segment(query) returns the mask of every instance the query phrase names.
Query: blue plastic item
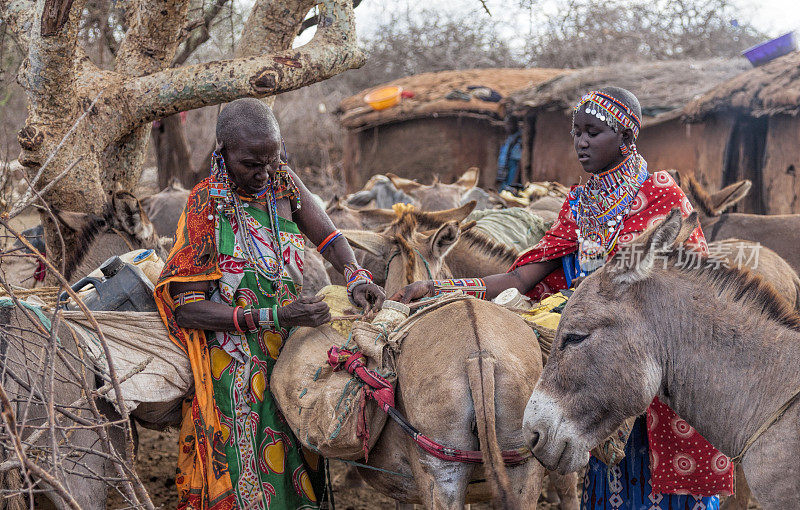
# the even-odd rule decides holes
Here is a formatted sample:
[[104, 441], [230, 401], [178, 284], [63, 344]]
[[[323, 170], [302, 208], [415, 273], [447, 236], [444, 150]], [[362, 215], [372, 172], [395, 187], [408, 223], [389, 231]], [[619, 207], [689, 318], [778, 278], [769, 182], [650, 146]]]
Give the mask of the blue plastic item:
[[772, 40], [756, 45], [741, 53], [750, 61], [753, 66], [757, 66], [762, 65], [774, 59], [797, 50], [798, 49], [796, 32], [792, 31]]

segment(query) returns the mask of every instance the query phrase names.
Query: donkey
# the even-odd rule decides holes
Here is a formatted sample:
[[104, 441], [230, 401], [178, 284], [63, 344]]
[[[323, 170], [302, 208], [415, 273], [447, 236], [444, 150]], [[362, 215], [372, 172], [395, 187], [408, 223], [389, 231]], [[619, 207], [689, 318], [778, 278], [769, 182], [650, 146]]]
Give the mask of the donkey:
[[[140, 248], [154, 249], [162, 260], [166, 258], [167, 251], [164, 246], [171, 243], [171, 239], [159, 237], [137, 198], [129, 192], [119, 191], [114, 193], [101, 215], [67, 211], [56, 211], [55, 215], [61, 227], [76, 232], [83, 245], [77, 248], [75, 256], [67, 258], [64, 274], [68, 281], [73, 281], [91, 272], [101, 265], [107, 258]], [[33, 287], [35, 282], [33, 275], [37, 267], [37, 260], [31, 255], [3, 257], [2, 268], [8, 282], [19, 287]]]
[[479, 168], [471, 167], [452, 184], [442, 184], [437, 177], [431, 185], [424, 185], [414, 181], [400, 177], [391, 173], [386, 174], [397, 189], [402, 191], [413, 197], [421, 209], [425, 211], [437, 211], [459, 207], [461, 201], [461, 197], [471, 189], [477, 186], [480, 178]]
[[709, 242], [728, 238], [737, 238], [757, 242], [773, 250], [788, 262], [794, 270], [800, 272], [800, 252], [797, 248], [800, 244], [800, 214], [764, 215], [731, 212], [722, 214], [723, 211], [743, 198], [750, 189], [750, 181], [739, 181], [711, 195], [691, 176], [680, 174], [676, 171], [670, 172], [684, 191], [695, 209], [699, 212], [700, 223]]
[[[495, 503], [506, 508], [535, 508], [544, 471], [536, 461], [508, 468], [497, 458], [499, 450], [519, 447], [519, 426], [525, 401], [541, 370], [539, 347], [529, 328], [513, 313], [485, 301], [469, 300], [452, 304], [423, 317], [404, 339], [397, 363], [398, 407], [417, 428], [430, 437], [454, 448], [473, 450], [480, 446], [486, 463], [483, 470], [472, 465], [440, 460], [424, 452], [393, 422], [387, 423], [369, 457], [369, 466], [383, 470], [360, 469], [361, 476], [377, 490], [405, 503], [423, 503], [430, 509], [461, 509], [464, 503], [485, 500], [490, 495], [466, 489], [471, 479], [487, 477], [492, 487]], [[351, 243], [388, 263], [386, 290], [390, 294], [412, 281], [451, 276], [446, 257], [463, 235], [456, 220], [451, 220], [431, 233], [422, 233], [414, 211], [406, 211], [383, 233], [351, 232], [345, 234]], [[553, 477], [560, 489], [561, 509], [577, 510], [576, 476]], [[395, 476], [390, 472], [401, 473], [409, 478]]]
[[156, 230], [159, 236], [175, 237], [178, 221], [186, 205], [189, 195], [189, 190], [182, 187], [179, 183], [173, 182], [167, 187], [155, 194], [144, 197], [140, 200], [142, 206]]
[[765, 508], [800, 509], [800, 435], [797, 431], [800, 413], [796, 398], [800, 382], [800, 317], [761, 278], [746, 270], [711, 267], [681, 255], [679, 248], [697, 224], [696, 212], [684, 221], [676, 208], [667, 218], [618, 252], [610, 262], [580, 284], [565, 308], [550, 357], [525, 410], [523, 428], [536, 457], [546, 466], [564, 472], [579, 470], [588, 460], [588, 451], [603, 440], [627, 418], [642, 414], [656, 395], [723, 453], [740, 459], [752, 492]]
[[[49, 350], [50, 335], [38, 333], [42, 326], [32, 311], [25, 313], [18, 307], [5, 307], [0, 309], [0, 373], [3, 388], [8, 395], [22, 441], [33, 440], [30, 434], [41, 433], [40, 439], [31, 448], [30, 452], [45, 451], [53, 444], [58, 444], [63, 456], [60, 468], [52, 469], [50, 452], [34, 455], [38, 463], [55, 475], [81, 507], [87, 510], [101, 510], [106, 508], [108, 485], [102, 478], [110, 479], [119, 477], [108, 455], [126, 458], [125, 437], [122, 429], [119, 425], [120, 415], [104, 398], [97, 398], [94, 403], [109, 422], [117, 424], [98, 427], [86, 426], [96, 422], [89, 404], [63, 408], [66, 413], [56, 412], [56, 438], [51, 437], [48, 427], [48, 412], [46, 404], [49, 396], [59, 406], [69, 406], [96, 388], [95, 373], [83, 361], [86, 353], [76, 345], [75, 337], [62, 321], [57, 330], [59, 356], [54, 359], [55, 378], [52, 395], [47, 374], [48, 356], [57, 354]], [[65, 501], [44, 483], [45, 495], [58, 509], [68, 508]], [[2, 490], [19, 490], [18, 472], [5, 477]], [[16, 459], [14, 451], [0, 449], [0, 463]], [[107, 434], [114, 452], [104, 451], [100, 433]], [[72, 428], [67, 434], [61, 427]]]

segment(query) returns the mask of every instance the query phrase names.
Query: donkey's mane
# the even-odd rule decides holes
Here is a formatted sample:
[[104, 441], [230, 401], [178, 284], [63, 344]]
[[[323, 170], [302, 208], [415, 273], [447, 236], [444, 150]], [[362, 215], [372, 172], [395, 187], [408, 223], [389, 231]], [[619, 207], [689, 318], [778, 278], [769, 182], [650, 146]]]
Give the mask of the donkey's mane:
[[721, 296], [726, 296], [735, 301], [756, 310], [765, 317], [795, 331], [800, 331], [800, 313], [789, 305], [783, 297], [778, 294], [774, 287], [759, 275], [746, 268], [725, 267], [721, 264], [717, 267], [703, 263], [699, 269], [690, 256], [681, 260], [678, 251], [672, 251], [669, 256], [671, 264], [686, 275], [701, 277], [710, 283], [712, 288]]
[[[515, 262], [518, 257], [517, 251], [510, 247], [492, 238], [474, 227], [461, 231], [461, 238], [468, 243], [470, 248], [475, 248], [481, 254], [493, 259], [495, 258], [507, 263], [509, 267]], [[441, 223], [432, 221], [423, 211], [414, 215], [414, 222], [424, 229], [441, 228]], [[402, 216], [392, 224], [394, 225], [403, 218]]]
[[488, 257], [499, 259], [507, 263], [509, 267], [517, 260], [518, 254], [516, 250], [504, 244], [497, 241], [486, 234], [473, 227], [465, 231], [462, 231], [462, 236], [465, 241], [468, 242], [470, 247], [475, 248]]
[[714, 212], [714, 207], [712, 199], [708, 192], [705, 189], [692, 175], [681, 175], [681, 180], [686, 182], [689, 191], [697, 201], [697, 204], [704, 214], [708, 216], [717, 216], [718, 214]]

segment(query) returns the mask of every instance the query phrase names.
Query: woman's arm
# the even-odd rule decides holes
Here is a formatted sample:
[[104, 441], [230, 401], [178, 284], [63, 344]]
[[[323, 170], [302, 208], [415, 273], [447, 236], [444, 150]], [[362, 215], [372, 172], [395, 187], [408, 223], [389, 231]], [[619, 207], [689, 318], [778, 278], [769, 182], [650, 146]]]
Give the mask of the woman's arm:
[[[293, 216], [301, 230], [315, 245], [319, 246], [329, 235], [335, 231], [336, 227], [305, 186], [292, 170], [289, 170], [298, 189], [302, 206]], [[338, 273], [344, 274], [346, 266], [351, 272], [359, 268], [358, 263], [351, 247], [344, 236], [340, 236], [329, 244], [322, 256], [331, 263]], [[355, 286], [352, 290], [352, 300], [359, 306], [367, 311], [380, 309], [385, 298], [385, 294], [381, 288], [371, 282]]]
[[[226, 304], [212, 302], [206, 299], [178, 306], [175, 310], [175, 320], [180, 327], [190, 329], [197, 329], [217, 331], [237, 331], [234, 323], [233, 314], [234, 308]], [[282, 327], [303, 326], [315, 327], [330, 321], [330, 311], [328, 305], [320, 298], [301, 298], [291, 304], [278, 308], [278, 322]], [[208, 281], [202, 282], [174, 282], [169, 284], [170, 295], [175, 299], [179, 294], [193, 291], [208, 294], [210, 286]], [[237, 322], [241, 329], [247, 330], [243, 309], [239, 308], [237, 312]]]
[[[485, 299], [490, 300], [508, 288], [516, 288], [523, 294], [527, 294], [542, 280], [561, 265], [561, 258], [523, 265], [508, 273], [491, 275], [483, 278], [486, 288]], [[414, 282], [394, 294], [390, 299], [407, 303], [425, 297], [433, 296], [435, 292], [435, 284], [433, 280]]]

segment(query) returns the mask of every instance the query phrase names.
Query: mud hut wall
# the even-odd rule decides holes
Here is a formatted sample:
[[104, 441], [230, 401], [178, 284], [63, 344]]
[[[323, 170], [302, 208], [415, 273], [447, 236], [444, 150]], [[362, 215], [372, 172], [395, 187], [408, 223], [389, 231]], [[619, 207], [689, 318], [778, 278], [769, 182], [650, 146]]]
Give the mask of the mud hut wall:
[[702, 147], [702, 127], [695, 127], [682, 123], [681, 119], [677, 118], [650, 126], [645, 126], [640, 135], [637, 144], [638, 152], [648, 161], [648, 167], [651, 172], [659, 170], [674, 169], [684, 172], [694, 173], [697, 167], [697, 163]]
[[688, 125], [692, 138], [697, 140], [698, 153], [694, 173], [696, 178], [708, 189], [714, 191], [721, 189], [724, 185], [724, 173], [729, 142], [735, 123], [735, 117], [727, 115], [709, 117], [701, 123], [692, 124]]
[[561, 112], [550, 112], [544, 111], [539, 113], [533, 118], [535, 123], [530, 131], [533, 135], [532, 147], [527, 165], [530, 169], [529, 180], [534, 181], [557, 181], [568, 186], [586, 180], [586, 175], [578, 161], [575, 152], [570, 133], [572, 120]]
[[762, 189], [766, 214], [791, 214], [800, 213], [800, 182], [797, 177], [800, 169], [800, 118], [787, 115], [776, 115], [768, 118], [768, 130], [762, 178]]
[[358, 131], [349, 131], [347, 136], [344, 163], [348, 192], [360, 189], [372, 175], [390, 172], [423, 183], [431, 183], [436, 175], [442, 182], [452, 182], [470, 167], [475, 166], [481, 170], [480, 186], [493, 188], [497, 170], [497, 157], [505, 136], [502, 124], [469, 117], [458, 117], [420, 118], [366, 128]]

